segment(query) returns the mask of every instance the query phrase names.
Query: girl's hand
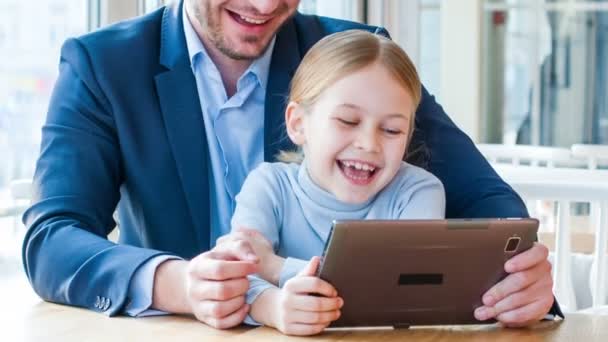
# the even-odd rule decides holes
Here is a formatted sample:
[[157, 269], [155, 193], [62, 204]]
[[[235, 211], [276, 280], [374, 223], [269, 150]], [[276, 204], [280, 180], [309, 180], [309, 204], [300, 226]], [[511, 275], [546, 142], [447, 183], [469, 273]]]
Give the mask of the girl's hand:
[[[277, 301], [276, 315], [274, 320], [274, 324], [277, 329], [285, 334], [292, 335], [312, 335], [320, 333], [333, 321], [337, 320], [340, 316], [340, 309], [343, 305], [343, 300], [337, 296], [337, 292], [333, 286], [327, 282], [315, 276], [316, 271], [320, 261], [320, 257], [313, 257], [306, 267], [295, 277], [286, 282], [285, 286], [280, 290]], [[316, 296], [311, 294], [321, 295]]]
[[217, 240], [217, 245], [238, 242], [246, 242], [253, 248], [255, 255], [259, 258], [258, 275], [263, 279], [273, 284], [278, 286], [279, 278], [285, 259], [275, 254], [271, 243], [258, 230], [249, 228], [239, 227], [228, 234], [221, 237]]
[[475, 316], [479, 321], [494, 318], [507, 327], [521, 327], [533, 324], [541, 319], [549, 312], [554, 300], [552, 289], [553, 283], [551, 275], [551, 265], [547, 259], [548, 249], [542, 244], [536, 243], [531, 249], [512, 258], [505, 263], [505, 270], [510, 274], [504, 279], [485, 293], [482, 299], [484, 306], [475, 309]]

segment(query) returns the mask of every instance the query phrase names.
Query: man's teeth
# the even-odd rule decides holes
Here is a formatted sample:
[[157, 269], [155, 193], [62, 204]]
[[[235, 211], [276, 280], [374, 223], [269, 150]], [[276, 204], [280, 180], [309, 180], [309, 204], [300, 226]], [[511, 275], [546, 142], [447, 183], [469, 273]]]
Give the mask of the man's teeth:
[[259, 25], [263, 24], [267, 22], [267, 20], [259, 20], [247, 17], [240, 15], [239, 15], [242, 20], [249, 23]]
[[370, 165], [357, 162], [347, 161], [343, 161], [344, 166], [349, 167], [356, 168], [354, 169], [368, 171], [373, 172], [375, 169], [376, 168]]

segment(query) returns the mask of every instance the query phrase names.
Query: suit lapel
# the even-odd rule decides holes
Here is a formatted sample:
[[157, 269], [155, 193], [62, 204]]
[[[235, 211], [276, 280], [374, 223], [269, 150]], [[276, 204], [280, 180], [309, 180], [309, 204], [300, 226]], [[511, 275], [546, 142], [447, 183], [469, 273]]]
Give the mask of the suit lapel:
[[[161, 28], [160, 62], [167, 70], [157, 75], [155, 81], [168, 138], [176, 163], [181, 183], [192, 219], [199, 246], [206, 250], [210, 247], [209, 234], [210, 215], [209, 210], [209, 193], [208, 146], [196, 83], [191, 68], [182, 26], [182, 1], [172, 3], [166, 7]], [[264, 153], [266, 161], [273, 161], [278, 151], [293, 149], [293, 145], [285, 133], [284, 120], [284, 112], [286, 105], [289, 84], [301, 59], [294, 20], [289, 20], [277, 35], [270, 68], [265, 103], [265, 124]]]
[[161, 36], [161, 64], [168, 69], [155, 77], [156, 87], [169, 142], [175, 159], [180, 180], [193, 221], [193, 225], [198, 241], [198, 245], [201, 249], [208, 250], [210, 246], [209, 237], [209, 221], [208, 146], [196, 83], [190, 64], [183, 30], [181, 2], [168, 5], [163, 16]]
[[287, 104], [289, 84], [301, 60], [301, 55], [297, 44], [298, 40], [296, 32], [296, 28], [293, 20], [289, 20], [282, 28], [277, 35], [271, 62], [265, 101], [265, 123], [264, 127], [265, 141], [264, 157], [265, 161], [274, 161], [275, 157], [280, 150], [289, 150], [295, 148], [287, 136], [284, 124], [284, 112]]

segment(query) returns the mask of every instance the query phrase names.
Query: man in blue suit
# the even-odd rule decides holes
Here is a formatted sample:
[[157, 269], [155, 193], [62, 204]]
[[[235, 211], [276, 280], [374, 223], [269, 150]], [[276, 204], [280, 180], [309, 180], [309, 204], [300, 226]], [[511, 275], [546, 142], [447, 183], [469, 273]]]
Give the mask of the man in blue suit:
[[[234, 198], [248, 172], [262, 161], [271, 161], [278, 151], [293, 148], [283, 134], [284, 105], [290, 79], [306, 51], [323, 36], [339, 31], [358, 28], [386, 35], [382, 28], [295, 13], [299, 0], [184, 0], [144, 16], [66, 41], [62, 49], [59, 75], [49, 107], [35, 179], [35, 199], [23, 218], [29, 228], [22, 251], [26, 272], [36, 292], [45, 300], [85, 307], [111, 315], [124, 314], [140, 316], [158, 312], [187, 313], [212, 326], [223, 329], [240, 324], [249, 310], [244, 301], [248, 274], [256, 272], [258, 260], [251, 245], [236, 238], [216, 246], [213, 241], [230, 230], [229, 222], [234, 206]], [[427, 153], [410, 153], [443, 181], [447, 192], [447, 217], [523, 217], [528, 215], [520, 198], [495, 173], [468, 138], [451, 121], [427, 91], [423, 90], [412, 146]], [[505, 266], [511, 275], [484, 296], [484, 305], [476, 314], [479, 319], [496, 318], [509, 326], [525, 325], [540, 319], [554, 303], [552, 313], [560, 313], [551, 293], [550, 267], [545, 246], [537, 245]], [[112, 217], [117, 210], [121, 238], [117, 245], [106, 238], [116, 225]]]

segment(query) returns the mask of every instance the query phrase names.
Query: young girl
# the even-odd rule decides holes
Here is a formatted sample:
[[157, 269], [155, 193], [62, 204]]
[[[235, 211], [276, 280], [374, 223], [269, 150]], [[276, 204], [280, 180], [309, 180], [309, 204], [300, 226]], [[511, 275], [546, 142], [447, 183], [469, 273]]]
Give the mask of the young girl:
[[331, 285], [314, 276], [319, 258], [313, 258], [309, 264], [305, 261], [322, 253], [333, 219], [426, 219], [444, 217], [445, 197], [442, 183], [429, 172], [403, 161], [414, 126], [414, 115], [421, 96], [421, 85], [414, 66], [403, 50], [389, 39], [363, 31], [354, 30], [334, 34], [323, 39], [313, 46], [304, 58], [293, 79], [285, 118], [288, 136], [301, 149], [296, 153], [283, 153], [279, 163], [264, 163], [249, 174], [236, 201], [236, 207], [232, 222], [233, 229], [244, 227], [255, 229], [271, 242], [276, 255], [263, 257], [260, 278], [252, 276], [246, 302], [252, 306], [246, 323], [272, 326], [287, 334], [305, 335], [318, 333], [339, 317], [342, 300]]

